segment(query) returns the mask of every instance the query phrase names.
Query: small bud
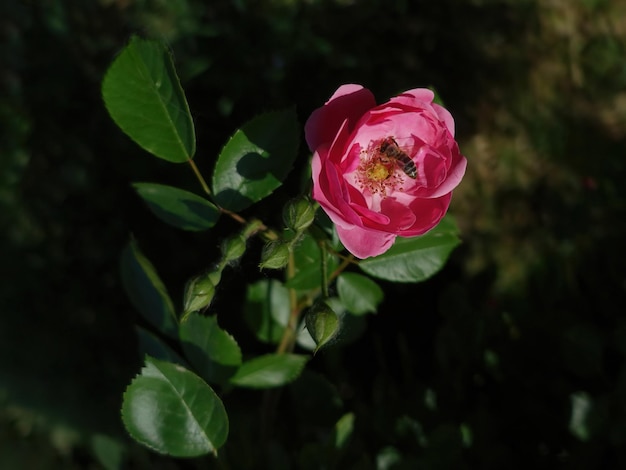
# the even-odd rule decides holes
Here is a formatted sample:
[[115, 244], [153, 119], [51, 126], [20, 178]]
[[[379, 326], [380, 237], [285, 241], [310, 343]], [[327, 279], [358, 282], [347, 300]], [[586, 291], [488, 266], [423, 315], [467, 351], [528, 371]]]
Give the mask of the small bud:
[[235, 236], [227, 238], [222, 244], [223, 262], [227, 263], [238, 259], [245, 253], [246, 247], [246, 243], [243, 237], [239, 235], [235, 235]]
[[207, 277], [209, 281], [214, 285], [212, 286], [216, 286], [220, 283], [223, 270], [225, 266], [226, 265], [222, 263], [214, 268], [212, 271], [207, 274]]
[[283, 241], [271, 241], [264, 246], [261, 256], [260, 268], [265, 269], [278, 269], [282, 268], [287, 264], [289, 257], [289, 246]]
[[212, 300], [215, 292], [214, 284], [208, 276], [204, 275], [192, 279], [188, 282], [185, 290], [184, 303], [184, 311], [187, 313], [200, 310], [208, 306]]
[[286, 226], [290, 229], [296, 232], [302, 232], [313, 223], [315, 215], [315, 208], [307, 198], [300, 198], [289, 201], [283, 210], [283, 219]]
[[339, 330], [339, 320], [336, 314], [330, 306], [324, 301], [317, 301], [306, 314], [305, 321], [306, 327], [317, 346], [315, 352], [324, 346], [335, 337]]
[[256, 219], [252, 219], [244, 228], [241, 234], [241, 236], [245, 239], [249, 238], [256, 233], [261, 230], [264, 226], [264, 225], [261, 221]]

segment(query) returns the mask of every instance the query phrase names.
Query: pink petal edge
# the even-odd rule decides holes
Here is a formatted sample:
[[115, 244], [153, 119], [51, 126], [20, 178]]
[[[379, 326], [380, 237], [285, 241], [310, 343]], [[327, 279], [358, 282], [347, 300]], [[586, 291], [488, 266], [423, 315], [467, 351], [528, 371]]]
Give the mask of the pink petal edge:
[[359, 227], [354, 227], [348, 228], [337, 225], [336, 228], [340, 239], [346, 249], [356, 257], [362, 259], [379, 255], [387, 251], [394, 243], [396, 235], [388, 233], [363, 229]]
[[376, 104], [373, 94], [367, 89], [359, 85], [351, 84], [340, 86], [323, 106], [313, 111], [304, 126], [305, 134], [305, 139], [311, 151], [315, 151], [317, 147], [332, 140], [335, 136], [338, 129], [345, 120], [354, 123], [368, 110], [375, 106]]
[[454, 165], [450, 170], [446, 179], [433, 193], [428, 196], [430, 198], [439, 198], [452, 191], [461, 181], [465, 173], [467, 165], [467, 160], [464, 156], [460, 155], [460, 159], [456, 161]]
[[432, 105], [440, 120], [442, 120], [454, 138], [455, 132], [455, 123], [453, 118], [450, 112], [445, 108], [437, 104]]

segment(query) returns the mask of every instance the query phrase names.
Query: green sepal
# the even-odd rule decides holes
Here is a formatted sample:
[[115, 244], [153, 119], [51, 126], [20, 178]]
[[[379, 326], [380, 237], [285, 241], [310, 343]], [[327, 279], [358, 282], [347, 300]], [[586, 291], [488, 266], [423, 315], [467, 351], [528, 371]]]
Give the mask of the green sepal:
[[297, 233], [304, 231], [312, 224], [315, 219], [316, 206], [314, 206], [308, 198], [300, 198], [289, 201], [283, 209], [283, 220], [286, 227]]
[[260, 269], [281, 269], [287, 265], [289, 258], [289, 244], [283, 240], [269, 241], [264, 247], [261, 256], [261, 261], [259, 265]]
[[189, 280], [186, 286], [184, 298], [184, 310], [183, 321], [189, 313], [201, 310], [207, 307], [211, 302], [215, 293], [215, 285], [209, 277], [208, 275], [201, 275]]

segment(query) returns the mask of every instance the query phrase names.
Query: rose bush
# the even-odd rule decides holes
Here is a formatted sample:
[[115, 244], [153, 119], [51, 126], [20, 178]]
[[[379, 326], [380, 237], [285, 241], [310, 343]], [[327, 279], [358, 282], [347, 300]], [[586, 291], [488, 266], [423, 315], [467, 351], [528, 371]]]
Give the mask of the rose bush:
[[305, 124], [305, 136], [312, 153], [313, 196], [335, 224], [342, 244], [356, 257], [365, 258], [382, 254], [391, 247], [397, 236], [411, 237], [423, 234], [437, 225], [448, 209], [453, 189], [459, 184], [465, 172], [467, 161], [460, 152], [454, 137], [454, 121], [450, 113], [440, 105], [433, 103], [434, 93], [427, 89], [415, 89], [407, 91], [378, 106], [371, 92], [359, 85], [342, 85], [324, 105], [313, 112]]

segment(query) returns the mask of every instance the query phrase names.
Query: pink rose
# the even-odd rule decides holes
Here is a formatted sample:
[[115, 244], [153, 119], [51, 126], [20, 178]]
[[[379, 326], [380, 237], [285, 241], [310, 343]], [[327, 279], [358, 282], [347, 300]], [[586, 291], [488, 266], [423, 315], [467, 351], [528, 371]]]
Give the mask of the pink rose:
[[465, 172], [467, 161], [461, 154], [454, 138], [454, 122], [450, 113], [443, 107], [433, 103], [434, 93], [427, 89], [408, 90], [378, 107], [371, 92], [360, 85], [342, 85], [323, 106], [312, 113], [305, 125], [306, 140], [313, 154], [312, 164], [313, 196], [335, 224], [341, 241], [348, 250], [360, 259], [381, 254], [391, 247], [397, 236], [410, 237], [421, 235], [436, 226], [445, 214], [450, 204], [452, 190], [459, 184]]

